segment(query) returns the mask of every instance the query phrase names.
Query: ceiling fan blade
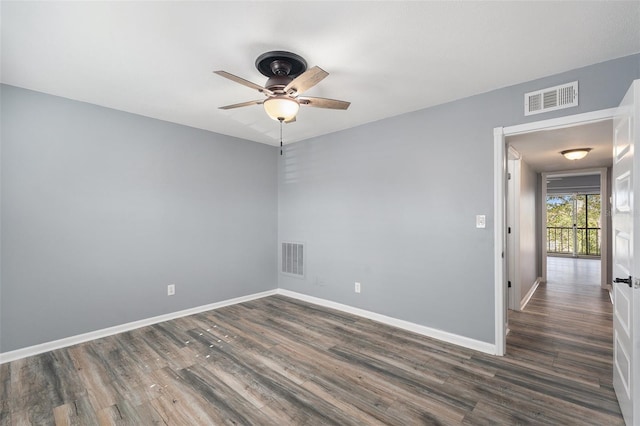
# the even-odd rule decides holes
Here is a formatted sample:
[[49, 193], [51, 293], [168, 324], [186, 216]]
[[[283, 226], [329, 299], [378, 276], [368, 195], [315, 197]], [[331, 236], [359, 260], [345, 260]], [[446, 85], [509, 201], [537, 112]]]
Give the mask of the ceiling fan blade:
[[324, 98], [312, 97], [299, 97], [298, 100], [300, 104], [309, 106], [314, 107], [332, 109], [346, 110], [350, 106], [350, 102], [338, 100]]
[[212, 71], [216, 74], [253, 89], [257, 90], [262, 93], [265, 93], [271, 95], [274, 93], [266, 88], [247, 80], [222, 70], [217, 71]]
[[228, 105], [220, 107], [218, 108], [221, 109], [226, 110], [236, 108], [248, 106], [252, 105], [256, 105], [263, 104], [265, 100], [256, 100], [252, 101], [249, 101], [236, 104]]
[[317, 66], [312, 67], [314, 68], [309, 69], [294, 79], [284, 88], [284, 92], [290, 95], [295, 94], [300, 94], [309, 89], [317, 84], [322, 80], [330, 74], [325, 71]]

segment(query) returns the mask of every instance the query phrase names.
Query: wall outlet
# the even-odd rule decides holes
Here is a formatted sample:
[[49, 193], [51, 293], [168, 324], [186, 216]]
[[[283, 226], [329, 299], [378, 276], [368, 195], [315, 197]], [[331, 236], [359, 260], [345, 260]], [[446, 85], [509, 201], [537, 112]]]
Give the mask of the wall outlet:
[[175, 284], [169, 284], [167, 287], [167, 295], [170, 296], [175, 295]]
[[486, 216], [484, 215], [476, 215], [476, 228], [486, 228]]
[[357, 282], [355, 282], [355, 291], [356, 293], [360, 293], [361, 291], [361, 283]]

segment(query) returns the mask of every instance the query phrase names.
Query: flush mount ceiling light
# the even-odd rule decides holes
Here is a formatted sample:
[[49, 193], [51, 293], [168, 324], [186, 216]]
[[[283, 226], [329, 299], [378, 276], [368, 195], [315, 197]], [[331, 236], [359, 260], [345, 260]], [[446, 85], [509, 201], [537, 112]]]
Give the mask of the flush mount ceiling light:
[[583, 158], [587, 156], [587, 154], [593, 149], [591, 148], [580, 148], [576, 149], [573, 149], [561, 151], [561, 153], [566, 159], [571, 160], [578, 160]]

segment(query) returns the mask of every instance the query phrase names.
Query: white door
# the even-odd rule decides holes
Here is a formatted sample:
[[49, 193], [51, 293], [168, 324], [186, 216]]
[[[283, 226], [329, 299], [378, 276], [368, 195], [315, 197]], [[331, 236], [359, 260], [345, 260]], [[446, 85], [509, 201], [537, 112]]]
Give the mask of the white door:
[[[613, 284], [614, 302], [614, 355], [613, 380], [615, 390], [626, 424], [636, 426], [640, 425], [640, 261], [633, 260], [640, 252], [640, 155], [634, 155], [634, 146], [640, 148], [638, 140], [640, 136], [640, 80], [636, 80], [625, 96], [617, 112], [614, 121], [614, 138], [612, 179], [613, 275], [615, 283]], [[638, 189], [638, 197], [634, 197], [634, 189]]]

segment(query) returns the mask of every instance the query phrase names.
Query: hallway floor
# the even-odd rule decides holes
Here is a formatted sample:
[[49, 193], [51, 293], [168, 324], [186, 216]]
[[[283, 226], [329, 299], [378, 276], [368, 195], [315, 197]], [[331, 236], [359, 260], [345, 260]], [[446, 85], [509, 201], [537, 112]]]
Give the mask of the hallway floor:
[[594, 259], [563, 257], [553, 257], [549, 256], [547, 259], [547, 280], [552, 283], [556, 283], [571, 284], [583, 286], [583, 285], [600, 287], [601, 259]]
[[[581, 259], [548, 257], [548, 283], [540, 285], [522, 312], [509, 311], [509, 324], [510, 332], [507, 338], [507, 358], [530, 363], [534, 361], [540, 373], [533, 380], [540, 391], [590, 410], [602, 411], [610, 416], [611, 424], [624, 424], [612, 385], [612, 306], [608, 291], [600, 289], [600, 261], [595, 259]], [[591, 421], [577, 417], [576, 423]]]

